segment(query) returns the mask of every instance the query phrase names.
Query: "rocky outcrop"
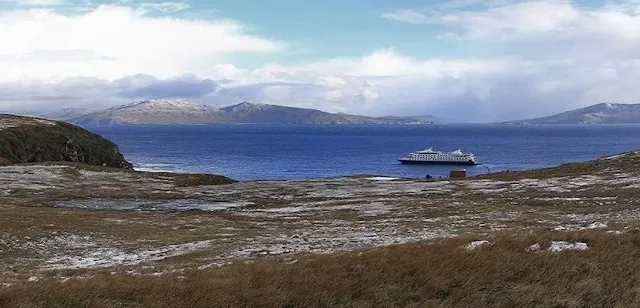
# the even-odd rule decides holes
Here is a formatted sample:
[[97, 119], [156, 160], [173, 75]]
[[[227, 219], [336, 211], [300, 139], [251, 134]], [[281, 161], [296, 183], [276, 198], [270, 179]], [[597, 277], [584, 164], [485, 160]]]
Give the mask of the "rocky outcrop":
[[126, 169], [133, 169], [132, 164], [127, 161], [120, 152], [116, 144], [96, 134], [74, 125], [63, 122], [11, 115], [0, 115], [0, 164], [46, 162], [53, 162], [57, 161], [72, 162]]

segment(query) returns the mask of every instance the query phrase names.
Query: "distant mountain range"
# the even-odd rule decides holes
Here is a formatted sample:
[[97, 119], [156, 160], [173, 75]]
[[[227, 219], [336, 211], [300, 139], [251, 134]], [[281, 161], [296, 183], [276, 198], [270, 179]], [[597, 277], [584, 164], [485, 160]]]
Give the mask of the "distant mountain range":
[[368, 117], [338, 113], [334, 114], [312, 109], [297, 108], [265, 104], [256, 104], [245, 102], [235, 105], [222, 108], [199, 104], [183, 100], [148, 100], [96, 111], [90, 111], [82, 115], [74, 114], [70, 111], [65, 115], [53, 116], [57, 119], [79, 124], [205, 124], [228, 123], [243, 124], [247, 123], [266, 124], [428, 124], [432, 122], [406, 117]]
[[40, 117], [55, 120], [64, 121], [89, 114], [90, 113], [99, 111], [95, 109], [73, 108], [63, 108], [48, 112], [40, 112], [36, 113], [32, 112], [28, 112], [25, 114], [32, 116]]
[[617, 124], [640, 123], [640, 104], [628, 104], [602, 103], [586, 107], [568, 111], [545, 117], [523, 120], [502, 122], [502, 124]]
[[[65, 121], [77, 124], [214, 124], [218, 123], [239, 124], [395, 124], [423, 124], [446, 123], [451, 121], [429, 115], [403, 116], [370, 117], [339, 113], [329, 113], [314, 109], [297, 108], [266, 104], [255, 104], [246, 102], [222, 108], [199, 104], [184, 100], [147, 100], [105, 109], [80, 109], [66, 108], [47, 113], [19, 112], [21, 114], [43, 118]], [[640, 123], [640, 104], [601, 103], [544, 117], [520, 120], [500, 122], [500, 124], [613, 124]]]

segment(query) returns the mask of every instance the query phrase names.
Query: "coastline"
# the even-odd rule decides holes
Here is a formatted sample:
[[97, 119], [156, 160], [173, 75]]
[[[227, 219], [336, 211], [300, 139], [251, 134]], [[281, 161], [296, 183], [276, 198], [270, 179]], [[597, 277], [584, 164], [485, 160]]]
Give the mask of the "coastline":
[[[140, 172], [64, 163], [12, 165], [0, 168], [0, 302], [14, 308], [19, 303], [37, 301], [43, 293], [51, 303], [74, 302], [69, 296], [80, 298], [103, 296], [117, 302], [127, 301], [116, 293], [100, 296], [95, 289], [76, 289], [70, 293], [58, 292], [45, 286], [72, 287], [103, 281], [104, 292], [114, 292], [114, 288], [144, 286], [152, 297], [178, 295], [153, 283], [171, 284], [185, 279], [194, 283], [184, 287], [192, 291], [201, 288], [214, 295], [220, 292], [197, 282], [243, 271], [304, 271], [335, 281], [339, 264], [360, 264], [376, 278], [362, 286], [385, 289], [395, 284], [406, 292], [410, 286], [396, 280], [381, 268], [398, 269], [394, 264], [413, 270], [400, 280], [436, 279], [433, 264], [452, 264], [449, 270], [452, 277], [470, 277], [472, 269], [459, 264], [472, 257], [485, 267], [516, 266], [503, 260], [517, 259], [548, 263], [548, 269], [562, 274], [566, 266], [550, 253], [527, 252], [528, 247], [538, 243], [542, 250], [585, 243], [586, 251], [562, 252], [568, 262], [604, 262], [611, 237], [616, 237], [627, 253], [636, 226], [640, 226], [640, 215], [637, 210], [640, 153], [629, 153], [550, 168], [520, 172], [497, 173], [457, 180], [437, 180], [394, 178], [372, 175], [292, 181], [222, 181], [216, 176]], [[300, 292], [288, 295], [259, 288], [252, 300], [270, 301], [280, 294], [301, 305]], [[293, 273], [275, 284], [284, 287], [299, 284], [313, 291], [312, 281], [296, 282], [303, 277]], [[319, 287], [313, 298], [325, 302], [318, 294], [328, 292], [342, 299], [340, 289]], [[131, 300], [144, 305], [168, 306], [137, 295]], [[473, 290], [460, 287], [442, 299], [449, 300]], [[234, 299], [242, 302], [241, 287], [228, 289]], [[533, 277], [537, 268], [526, 266], [524, 277]], [[487, 246], [467, 251], [466, 245], [479, 246], [491, 243]], [[339, 282], [358, 283], [351, 278], [342, 277]], [[575, 285], [580, 281], [569, 279], [566, 285]], [[544, 287], [562, 287], [565, 281]], [[45, 293], [32, 292], [33, 288], [44, 288]], [[586, 258], [601, 253], [602, 259]], [[451, 263], [437, 256], [450, 256]], [[361, 264], [363, 255], [372, 257]], [[418, 296], [422, 303], [430, 296]], [[497, 253], [502, 259], [490, 258]]]

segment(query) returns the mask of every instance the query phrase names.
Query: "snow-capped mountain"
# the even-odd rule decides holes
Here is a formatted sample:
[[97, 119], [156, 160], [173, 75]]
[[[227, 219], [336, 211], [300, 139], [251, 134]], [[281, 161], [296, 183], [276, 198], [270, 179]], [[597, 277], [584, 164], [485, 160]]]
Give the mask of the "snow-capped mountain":
[[313, 109], [306, 109], [264, 104], [255, 104], [246, 102], [222, 108], [199, 104], [184, 100], [146, 100], [99, 111], [71, 119], [70, 122], [82, 124], [204, 124], [227, 123], [298, 124], [395, 124], [424, 123], [418, 120], [407, 118], [377, 118], [343, 114], [332, 114]]
[[142, 101], [120, 106], [114, 107], [107, 110], [130, 110], [128, 111], [137, 110], [141, 111], [164, 110], [174, 110], [178, 109], [185, 110], [198, 110], [198, 111], [210, 109], [211, 107], [204, 105], [199, 104], [185, 100], [177, 100], [160, 99], [156, 100], [148, 100]]
[[198, 104], [184, 100], [166, 100], [148, 100], [142, 101], [98, 111], [68, 120], [71, 122], [85, 124], [197, 124], [212, 123], [224, 119], [224, 114], [217, 108], [205, 105]]
[[564, 112], [550, 116], [525, 120], [502, 122], [505, 124], [613, 124], [636, 123], [640, 123], [640, 104], [602, 103]]

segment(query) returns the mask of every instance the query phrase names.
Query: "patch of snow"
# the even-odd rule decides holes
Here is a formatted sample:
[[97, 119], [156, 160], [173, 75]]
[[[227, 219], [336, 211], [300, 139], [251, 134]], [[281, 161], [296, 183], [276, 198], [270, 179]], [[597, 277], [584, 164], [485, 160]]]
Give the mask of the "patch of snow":
[[586, 176], [542, 179], [523, 179], [512, 183], [512, 187], [517, 190], [526, 188], [544, 190], [544, 191], [561, 193], [579, 190], [584, 190], [587, 186], [591, 186], [602, 182], [603, 179], [597, 176], [585, 175]]
[[0, 117], [0, 130], [9, 128], [18, 127], [24, 125], [32, 125], [36, 123], [47, 125], [56, 125], [56, 123], [52, 121], [47, 120], [30, 118], [8, 117]]
[[54, 205], [58, 207], [87, 208], [85, 209], [105, 209], [128, 210], [155, 211], [183, 211], [192, 210], [215, 211], [244, 207], [252, 203], [249, 202], [218, 202], [196, 199], [157, 200], [144, 199], [132, 200], [88, 199], [90, 200], [76, 200], [55, 202]]
[[526, 248], [527, 253], [528, 252], [532, 252], [539, 251], [541, 250], [541, 245], [538, 243], [531, 245]]
[[171, 245], [156, 249], [133, 252], [125, 252], [115, 248], [98, 248], [82, 252], [80, 255], [72, 256], [60, 256], [49, 259], [43, 269], [70, 269], [93, 268], [109, 267], [121, 265], [136, 265], [144, 262], [153, 261], [158, 261], [177, 256], [187, 254], [191, 252], [208, 248], [212, 242], [209, 241], [208, 241]]
[[396, 244], [400, 244], [436, 238], [449, 237], [454, 235], [442, 230], [417, 229], [413, 230], [398, 230], [390, 218], [385, 220], [378, 220], [376, 224], [365, 222], [354, 225], [347, 225], [341, 220], [327, 220], [315, 223], [312, 227], [293, 235], [281, 234], [265, 234], [246, 241], [244, 246], [219, 255], [217, 261], [207, 266], [220, 266], [229, 260], [236, 259], [248, 260], [256, 257], [305, 253], [312, 253], [323, 254]]
[[608, 226], [606, 224], [599, 222], [596, 221], [586, 226], [585, 229], [590, 229], [607, 228]]
[[475, 241], [465, 246], [465, 249], [469, 250], [473, 250], [483, 246], [490, 245], [490, 242], [486, 240], [483, 240], [479, 241]]
[[466, 183], [467, 187], [474, 189], [483, 189], [494, 188], [498, 186], [506, 184], [506, 183], [501, 181], [485, 180], [477, 180], [473, 181], [470, 181]]
[[128, 221], [123, 219], [109, 218], [105, 218], [104, 220], [107, 222], [120, 224], [125, 223]]
[[610, 230], [605, 232], [607, 233], [605, 234], [614, 235], [620, 235], [624, 233], [624, 232], [617, 230]]
[[122, 109], [141, 110], [168, 109], [196, 110], [207, 109], [216, 109], [213, 107], [199, 104], [185, 100], [156, 99], [154, 100], [147, 100], [133, 103], [126, 105], [112, 108], [122, 110]]
[[33, 276], [27, 279], [29, 280], [26, 281], [31, 282], [36, 282], [40, 280], [40, 278], [36, 276]]
[[32, 120], [38, 123], [50, 126], [54, 126], [57, 124], [54, 122], [49, 120], [39, 119], [34, 119]]
[[554, 252], [560, 252], [570, 250], [586, 250], [588, 249], [588, 245], [586, 243], [582, 242], [577, 242], [571, 243], [564, 241], [552, 241], [551, 245], [548, 249], [549, 251]]
[[[364, 216], [375, 216], [393, 213], [397, 215], [402, 215], [407, 213], [404, 211], [397, 211], [397, 206], [375, 201], [366, 203], [334, 204], [335, 200], [330, 203], [326, 202], [307, 202], [308, 205], [283, 207], [262, 209], [252, 209], [242, 212], [243, 215], [254, 217], [274, 217], [273, 213], [280, 216], [288, 216], [292, 214], [305, 215], [312, 215], [319, 211], [323, 212], [332, 211], [353, 211]], [[336, 201], [341, 203], [341, 199]]]
[[575, 197], [553, 197], [549, 198], [537, 198], [537, 200], [546, 201], [579, 201], [583, 200], [583, 198]]
[[20, 125], [20, 123], [16, 121], [10, 121], [7, 119], [0, 119], [0, 130], [9, 128], [16, 127]]
[[466, 182], [466, 186], [474, 191], [486, 194], [503, 193], [512, 190], [511, 188], [507, 187], [498, 187], [503, 186], [508, 184], [508, 182], [488, 180], [478, 180], [474, 181]]

